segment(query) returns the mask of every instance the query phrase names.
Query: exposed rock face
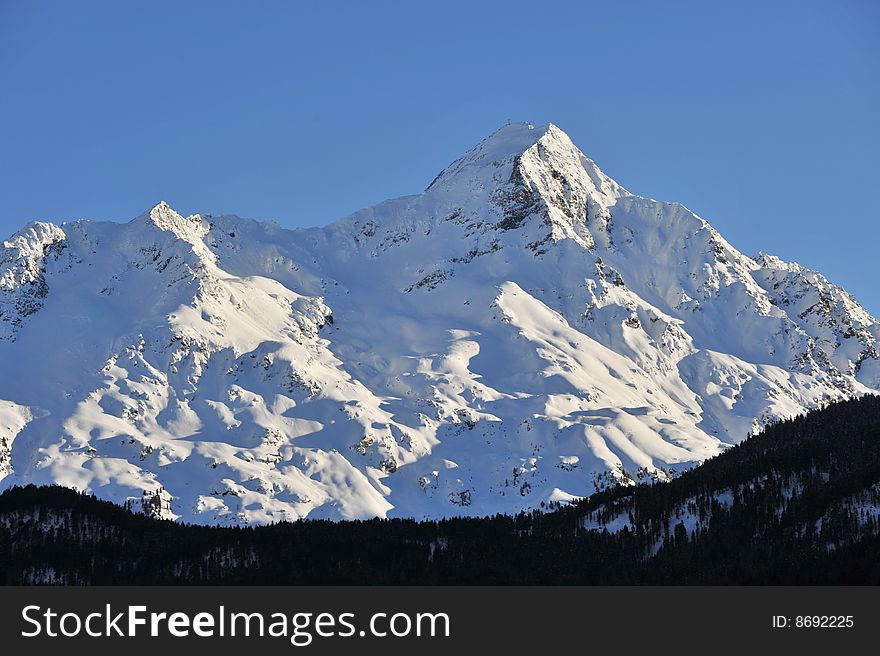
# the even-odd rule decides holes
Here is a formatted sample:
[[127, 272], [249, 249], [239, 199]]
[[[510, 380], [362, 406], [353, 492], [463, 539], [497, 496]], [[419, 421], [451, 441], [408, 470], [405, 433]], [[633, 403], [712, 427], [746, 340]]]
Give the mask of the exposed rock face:
[[880, 390], [880, 325], [847, 293], [814, 272], [767, 255], [745, 257], [688, 208], [633, 195], [609, 178], [557, 127], [505, 126], [443, 171], [421, 195], [391, 200], [319, 229], [289, 230], [232, 216], [181, 216], [163, 203], [128, 223], [32, 224], [2, 244], [0, 269], [0, 485], [59, 482], [160, 516], [204, 523], [262, 523], [302, 517], [435, 516], [512, 512], [585, 495], [610, 483], [667, 478], [743, 439], [765, 423], [827, 402]]

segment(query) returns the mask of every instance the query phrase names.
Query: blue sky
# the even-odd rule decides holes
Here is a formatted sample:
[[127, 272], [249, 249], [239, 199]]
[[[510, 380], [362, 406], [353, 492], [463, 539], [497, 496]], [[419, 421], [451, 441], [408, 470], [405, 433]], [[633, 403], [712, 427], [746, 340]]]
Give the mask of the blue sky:
[[442, 167], [508, 120], [556, 123], [609, 174], [635, 193], [684, 203], [715, 225], [733, 244], [750, 255], [760, 249], [816, 268], [854, 293], [876, 316], [880, 311], [876, 261], [880, 230], [876, 193], [880, 139], [880, 3], [868, 0], [749, 2], [367, 2], [23, 2], [0, 0], [0, 232], [5, 237], [32, 219], [130, 219], [163, 198], [181, 212], [212, 211], [275, 219], [287, 226], [318, 225], [384, 199], [421, 191]]

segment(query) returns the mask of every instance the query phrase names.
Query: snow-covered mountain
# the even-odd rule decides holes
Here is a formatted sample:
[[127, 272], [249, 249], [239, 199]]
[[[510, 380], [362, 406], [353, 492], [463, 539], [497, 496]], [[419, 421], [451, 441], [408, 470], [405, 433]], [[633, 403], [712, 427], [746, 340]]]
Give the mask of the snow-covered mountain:
[[200, 523], [262, 523], [302, 517], [439, 516], [511, 512], [581, 497], [613, 482], [667, 478], [744, 439], [764, 423], [839, 399], [880, 390], [880, 325], [845, 291], [811, 270], [762, 254], [749, 259], [685, 206], [635, 196], [610, 179], [555, 126], [506, 125], [440, 173], [423, 194], [383, 202], [322, 228], [290, 230], [233, 216], [179, 215], [163, 202], [126, 224], [89, 222], [29, 224], [0, 247], [0, 487], [26, 483], [61, 483], [165, 517]]

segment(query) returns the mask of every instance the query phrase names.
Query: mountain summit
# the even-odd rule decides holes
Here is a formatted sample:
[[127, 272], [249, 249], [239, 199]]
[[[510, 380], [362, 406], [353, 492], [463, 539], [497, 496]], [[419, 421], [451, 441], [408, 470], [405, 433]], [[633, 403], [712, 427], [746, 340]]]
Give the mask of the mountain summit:
[[441, 172], [422, 194], [390, 200], [321, 228], [291, 230], [227, 215], [181, 216], [163, 202], [129, 223], [33, 223], [1, 244], [0, 273], [0, 486], [58, 482], [159, 516], [200, 523], [263, 523], [303, 517], [442, 516], [519, 511], [582, 497], [613, 483], [667, 479], [749, 436], [763, 425], [827, 403], [880, 390], [880, 325], [848, 293], [815, 272], [762, 253], [752, 260], [735, 249], [708, 223], [681, 205], [635, 196], [610, 179], [555, 126], [505, 125]]

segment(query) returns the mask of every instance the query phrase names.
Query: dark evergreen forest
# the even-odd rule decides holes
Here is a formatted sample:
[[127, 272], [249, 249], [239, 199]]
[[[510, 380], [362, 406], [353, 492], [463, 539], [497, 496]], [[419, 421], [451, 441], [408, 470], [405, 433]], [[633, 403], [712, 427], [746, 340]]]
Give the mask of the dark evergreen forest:
[[608, 489], [576, 504], [545, 513], [422, 522], [394, 519], [335, 523], [309, 520], [251, 528], [225, 528], [189, 526], [158, 520], [65, 488], [27, 486], [0, 493], [0, 582], [7, 584], [538, 584], [880, 584], [880, 396], [835, 404], [769, 427], [765, 431], [668, 483]]

